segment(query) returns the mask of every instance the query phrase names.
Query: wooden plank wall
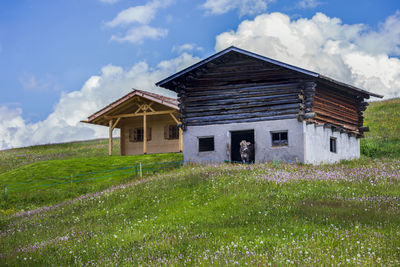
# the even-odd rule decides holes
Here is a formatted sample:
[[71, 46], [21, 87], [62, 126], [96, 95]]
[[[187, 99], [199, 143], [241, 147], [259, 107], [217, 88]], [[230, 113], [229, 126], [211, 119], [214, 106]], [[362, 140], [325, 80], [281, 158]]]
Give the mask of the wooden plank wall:
[[315, 114], [314, 118], [315, 122], [333, 125], [340, 129], [344, 129], [357, 134], [362, 134], [363, 130], [362, 126], [363, 124], [363, 119], [362, 112], [369, 103], [364, 102], [363, 97], [350, 94], [323, 84], [318, 84], [316, 88], [314, 99], [312, 106], [312, 110]]
[[242, 55], [232, 55], [224, 57], [223, 61], [213, 63], [191, 75], [184, 84], [178, 87], [178, 96], [180, 100], [180, 106], [181, 120], [184, 125], [206, 125], [239, 122], [247, 122], [279, 119], [296, 118], [302, 105], [299, 97], [300, 89], [300, 76], [296, 73], [271, 64]]

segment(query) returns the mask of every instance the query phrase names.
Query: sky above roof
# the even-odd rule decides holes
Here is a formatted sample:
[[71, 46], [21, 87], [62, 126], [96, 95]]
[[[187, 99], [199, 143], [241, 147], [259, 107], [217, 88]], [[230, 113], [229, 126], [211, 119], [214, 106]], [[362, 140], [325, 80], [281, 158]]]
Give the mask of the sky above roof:
[[17, 1], [0, 1], [0, 129], [0, 149], [30, 145], [105, 137], [108, 129], [84, 125], [78, 122], [135, 88], [171, 96], [175, 94], [156, 87], [154, 83], [231, 45], [329, 76], [343, 82], [383, 95], [387, 98], [400, 97], [400, 5], [398, 0], [376, 1], [366, 0], [336, 1], [300, 0], [154, 0], [150, 1], [110, 0], [21, 0]]

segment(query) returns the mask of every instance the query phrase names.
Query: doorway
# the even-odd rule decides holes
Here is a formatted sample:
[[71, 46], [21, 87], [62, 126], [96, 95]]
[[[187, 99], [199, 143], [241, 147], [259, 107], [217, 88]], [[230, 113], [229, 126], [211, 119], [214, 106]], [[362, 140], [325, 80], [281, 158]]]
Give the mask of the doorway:
[[255, 148], [254, 135], [254, 130], [244, 130], [240, 131], [231, 131], [231, 161], [234, 162], [242, 162], [241, 156], [240, 153], [240, 141], [245, 140], [253, 145], [254, 150], [254, 154], [253, 152], [250, 157], [250, 162], [254, 162], [255, 158]]

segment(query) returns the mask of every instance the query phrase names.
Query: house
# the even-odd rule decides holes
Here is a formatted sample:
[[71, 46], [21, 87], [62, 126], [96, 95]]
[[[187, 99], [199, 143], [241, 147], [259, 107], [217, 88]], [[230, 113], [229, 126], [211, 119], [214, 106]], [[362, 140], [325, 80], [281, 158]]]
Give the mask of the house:
[[259, 162], [278, 160], [308, 163], [336, 162], [343, 159], [352, 159], [360, 157], [360, 139], [368, 128], [363, 126], [363, 112], [369, 104], [364, 101], [372, 96], [382, 98], [381, 96], [332, 79], [317, 73], [281, 62], [235, 47], [230, 47], [155, 84], [178, 93], [179, 109], [183, 132], [183, 153], [185, 161], [193, 160], [198, 161], [240, 161], [239, 144], [242, 139], [251, 142], [255, 146], [254, 161]]
[[88, 117], [88, 120], [82, 122], [99, 125], [109, 126], [109, 155], [112, 155], [112, 135], [113, 129], [120, 128], [120, 150], [121, 155], [126, 155], [155, 153], [178, 152], [182, 151], [182, 130], [176, 126], [180, 123], [177, 118], [178, 112], [178, 103], [176, 99], [171, 98], [148, 92], [135, 89], [131, 92]]

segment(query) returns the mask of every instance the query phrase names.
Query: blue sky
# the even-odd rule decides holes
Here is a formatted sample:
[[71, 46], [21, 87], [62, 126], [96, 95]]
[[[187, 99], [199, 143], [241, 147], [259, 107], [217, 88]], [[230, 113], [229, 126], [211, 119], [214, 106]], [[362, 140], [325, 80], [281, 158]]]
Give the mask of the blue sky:
[[203, 0], [199, 1], [175, 0], [132, 1], [127, 0], [19, 0], [15, 1], [0, 1], [0, 126], [0, 149], [33, 144], [95, 138], [105, 136], [107, 130], [80, 124], [78, 119], [84, 119], [93, 112], [126, 93], [133, 87], [171, 95], [153, 87], [155, 82], [180, 69], [232, 44], [282, 61], [317, 71], [368, 90], [384, 94], [386, 98], [399, 96], [400, 84], [395, 82], [400, 76], [400, 5], [398, 0], [376, 1], [366, 0], [362, 1], [274, 0]]

